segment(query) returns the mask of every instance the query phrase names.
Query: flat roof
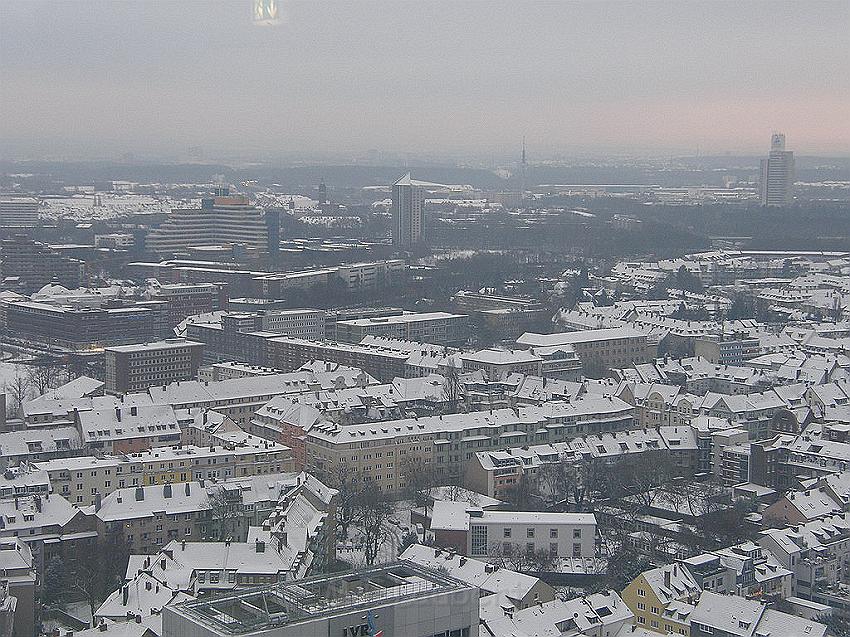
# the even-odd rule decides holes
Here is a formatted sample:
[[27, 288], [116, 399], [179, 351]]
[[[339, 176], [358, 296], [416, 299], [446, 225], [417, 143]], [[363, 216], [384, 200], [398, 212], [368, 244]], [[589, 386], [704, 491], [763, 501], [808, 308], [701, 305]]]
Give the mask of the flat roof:
[[190, 601], [167, 607], [170, 611], [224, 635], [236, 635], [266, 631], [316, 619], [344, 615], [361, 609], [365, 611], [427, 596], [473, 588], [442, 573], [407, 560], [392, 564], [354, 572], [320, 576], [251, 589], [213, 599]]
[[129, 353], [147, 351], [165, 350], [170, 349], [195, 346], [202, 347], [203, 343], [180, 338], [174, 338], [151, 342], [125, 345], [115, 346], [105, 348], [105, 351], [110, 351], [122, 353]]

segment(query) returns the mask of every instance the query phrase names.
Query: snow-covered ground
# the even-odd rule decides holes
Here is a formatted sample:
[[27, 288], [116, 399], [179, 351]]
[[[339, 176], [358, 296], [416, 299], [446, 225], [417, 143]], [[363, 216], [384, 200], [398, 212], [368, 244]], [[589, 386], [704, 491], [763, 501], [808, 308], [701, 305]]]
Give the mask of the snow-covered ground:
[[[399, 544], [408, 532], [417, 532], [411, 523], [411, 511], [414, 503], [410, 501], [399, 501], [394, 504], [395, 510], [388, 520], [387, 525], [389, 532], [386, 540], [378, 553], [377, 563], [387, 563], [397, 560]], [[350, 527], [348, 541], [337, 543], [337, 558], [350, 564], [352, 568], [365, 567], [365, 555], [362, 543], [362, 529], [355, 524]]]

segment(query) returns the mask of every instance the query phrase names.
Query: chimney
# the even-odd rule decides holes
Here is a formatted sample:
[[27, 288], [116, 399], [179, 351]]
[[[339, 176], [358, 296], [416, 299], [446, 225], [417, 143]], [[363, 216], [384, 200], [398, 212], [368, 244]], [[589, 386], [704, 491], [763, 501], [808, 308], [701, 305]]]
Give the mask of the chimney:
[[282, 543], [284, 546], [288, 546], [288, 535], [286, 531], [283, 531], [281, 535], [281, 539]]
[[163, 488], [163, 497], [167, 499], [172, 497], [172, 486], [170, 483], [166, 483]]
[[671, 571], [667, 569], [665, 569], [664, 574], [664, 583], [665, 587], [669, 588], [671, 585]]
[[135, 490], [135, 500], [138, 501], [144, 501], [144, 488], [142, 487], [137, 487]]
[[135, 617], [135, 621], [137, 624], [141, 624], [142, 622], [142, 618], [141, 614], [137, 614]]
[[122, 588], [122, 605], [126, 606], [128, 604], [129, 590], [128, 585], [125, 584]]
[[185, 495], [188, 496], [191, 494], [190, 484], [188, 481], [185, 485]]
[[137, 416], [138, 412], [137, 410], [137, 406], [131, 406], [131, 416]]
[[162, 558], [160, 561], [160, 568], [161, 570], [165, 570], [167, 565], [167, 562], [165, 558]]
[[259, 553], [264, 553], [265, 551], [265, 542], [258, 539], [256, 542], [256, 552]]
[[101, 509], [102, 505], [102, 497], [100, 493], [96, 493], [95, 498], [95, 511], [97, 512]]
[[143, 568], [145, 569], [149, 568], [150, 564], [150, 558], [149, 556], [145, 558]]
[[116, 406], [115, 410], [116, 420], [119, 422], [121, 422], [121, 408]]
[[101, 621], [99, 625], [98, 626], [98, 630], [101, 632], [106, 632], [107, 630], [107, 623], [106, 625], [105, 621]]

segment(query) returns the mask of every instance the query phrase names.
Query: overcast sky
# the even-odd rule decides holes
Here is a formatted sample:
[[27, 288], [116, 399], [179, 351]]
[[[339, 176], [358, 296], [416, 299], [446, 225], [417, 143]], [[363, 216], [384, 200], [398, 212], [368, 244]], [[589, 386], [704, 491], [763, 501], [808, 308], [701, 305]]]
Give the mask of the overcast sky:
[[278, 0], [285, 17], [278, 26], [256, 26], [251, 20], [251, 0], [0, 0], [0, 147], [0, 156], [53, 153], [112, 156], [122, 153], [185, 153], [193, 145], [219, 155], [326, 153], [354, 156], [370, 149], [434, 154], [484, 156], [516, 152], [525, 134], [533, 156], [595, 152], [764, 152], [773, 129], [785, 131], [790, 147], [802, 154], [850, 154], [850, 1], [636, 0], [631, 2], [535, 0]]

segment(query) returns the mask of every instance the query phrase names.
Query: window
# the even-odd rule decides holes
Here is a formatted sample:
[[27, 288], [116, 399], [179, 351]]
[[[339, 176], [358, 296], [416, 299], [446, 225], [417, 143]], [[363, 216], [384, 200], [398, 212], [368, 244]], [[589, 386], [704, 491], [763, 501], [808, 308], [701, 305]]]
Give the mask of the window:
[[582, 549], [581, 544], [573, 544], [572, 553], [572, 557], [577, 558], [583, 557], [582, 556]]
[[653, 606], [651, 608], [651, 612], [654, 614], [660, 614], [660, 610], [659, 607]]
[[512, 533], [512, 529], [506, 526], [503, 530], [503, 537], [506, 538], [511, 538]]
[[527, 538], [532, 540], [535, 536], [535, 530], [533, 527], [529, 527], [528, 529], [527, 527]]
[[581, 533], [581, 529], [574, 529], [573, 532], [573, 538], [576, 539], [581, 539], [582, 534]]
[[550, 543], [549, 548], [550, 557], [551, 556], [556, 557], [558, 554], [558, 543], [556, 542], [554, 543]]
[[535, 546], [533, 542], [528, 542], [526, 545], [526, 551], [528, 555], [534, 554], [534, 550]]
[[638, 588], [637, 591], [638, 598], [639, 597], [644, 597], [646, 596], [646, 592], [645, 589]]
[[637, 602], [637, 609], [641, 611], [645, 611], [646, 610], [646, 606], [644, 602]]
[[558, 537], [558, 529], [556, 528], [552, 528], [554, 529], [550, 529], [550, 539], [557, 539]]

